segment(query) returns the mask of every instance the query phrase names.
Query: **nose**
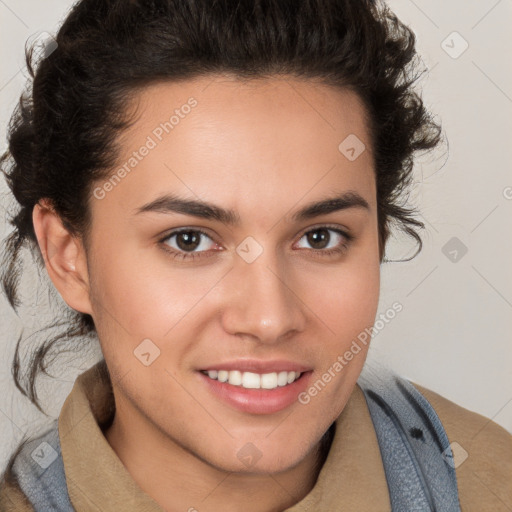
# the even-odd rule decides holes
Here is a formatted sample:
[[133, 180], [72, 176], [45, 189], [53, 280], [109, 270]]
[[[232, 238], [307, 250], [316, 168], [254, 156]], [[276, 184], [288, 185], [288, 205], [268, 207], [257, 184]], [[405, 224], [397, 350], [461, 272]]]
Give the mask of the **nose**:
[[297, 289], [298, 285], [293, 276], [293, 270], [278, 262], [277, 258], [269, 256], [265, 250], [262, 255], [254, 262], [248, 263], [237, 257], [232, 271], [228, 274], [229, 282], [224, 282], [226, 292], [222, 320], [224, 330], [230, 334], [241, 336], [254, 339], [261, 343], [269, 344], [279, 342], [289, 338], [291, 334], [303, 331], [306, 323], [305, 306]]

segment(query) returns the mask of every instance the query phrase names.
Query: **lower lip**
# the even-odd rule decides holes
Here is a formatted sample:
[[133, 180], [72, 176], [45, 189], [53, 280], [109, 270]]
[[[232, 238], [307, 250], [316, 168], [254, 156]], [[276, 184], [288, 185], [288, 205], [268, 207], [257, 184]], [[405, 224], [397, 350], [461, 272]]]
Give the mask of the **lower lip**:
[[270, 414], [278, 412], [285, 409], [298, 401], [298, 395], [307, 388], [312, 372], [309, 371], [302, 374], [299, 379], [290, 384], [270, 390], [262, 389], [248, 389], [211, 379], [206, 375], [201, 372], [197, 372], [212, 393], [231, 406], [245, 413], [258, 414]]

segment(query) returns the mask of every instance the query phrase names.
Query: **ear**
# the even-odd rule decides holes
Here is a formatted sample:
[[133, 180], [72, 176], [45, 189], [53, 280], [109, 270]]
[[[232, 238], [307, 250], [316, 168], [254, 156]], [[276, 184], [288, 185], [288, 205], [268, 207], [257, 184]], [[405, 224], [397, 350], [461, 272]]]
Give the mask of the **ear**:
[[68, 305], [75, 310], [84, 313], [92, 314], [92, 310], [89, 295], [89, 280], [86, 255], [81, 239], [70, 234], [63, 224], [61, 219], [48, 200], [44, 199], [34, 206], [32, 218], [34, 229], [45, 264], [49, 276], [57, 290]]

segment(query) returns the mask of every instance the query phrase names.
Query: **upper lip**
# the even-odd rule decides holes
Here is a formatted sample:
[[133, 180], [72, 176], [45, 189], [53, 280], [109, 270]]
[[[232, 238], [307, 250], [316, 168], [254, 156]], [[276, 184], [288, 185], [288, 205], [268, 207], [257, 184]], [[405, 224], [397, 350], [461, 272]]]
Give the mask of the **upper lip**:
[[236, 370], [243, 372], [250, 372], [262, 374], [283, 371], [293, 371], [302, 373], [311, 370], [311, 367], [290, 361], [284, 360], [271, 360], [239, 359], [212, 364], [201, 369], [202, 371], [223, 370], [231, 371]]

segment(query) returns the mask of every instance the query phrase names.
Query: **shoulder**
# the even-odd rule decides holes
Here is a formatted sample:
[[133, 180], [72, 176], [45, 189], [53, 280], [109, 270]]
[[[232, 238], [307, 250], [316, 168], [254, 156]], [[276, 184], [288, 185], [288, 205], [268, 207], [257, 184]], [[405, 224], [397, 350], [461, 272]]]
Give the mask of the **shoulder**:
[[0, 477], [0, 512], [33, 512], [34, 508], [26, 496], [21, 489], [17, 478], [13, 470], [13, 466], [24, 444], [20, 444], [15, 452], [11, 456], [4, 471]]
[[444, 427], [452, 448], [462, 510], [478, 510], [509, 511], [512, 503], [512, 435], [488, 418], [464, 408], [434, 392], [414, 383], [413, 384], [433, 407]]
[[5, 470], [0, 479], [0, 512], [11, 511], [30, 512], [51, 504], [53, 511], [73, 510], [69, 507], [65, 478], [60, 451], [58, 428], [58, 422], [55, 420], [44, 432], [23, 439], [10, 459]]
[[14, 483], [8, 483], [3, 477], [0, 481], [0, 512], [33, 512], [34, 508], [30, 503], [19, 487], [19, 486]]

